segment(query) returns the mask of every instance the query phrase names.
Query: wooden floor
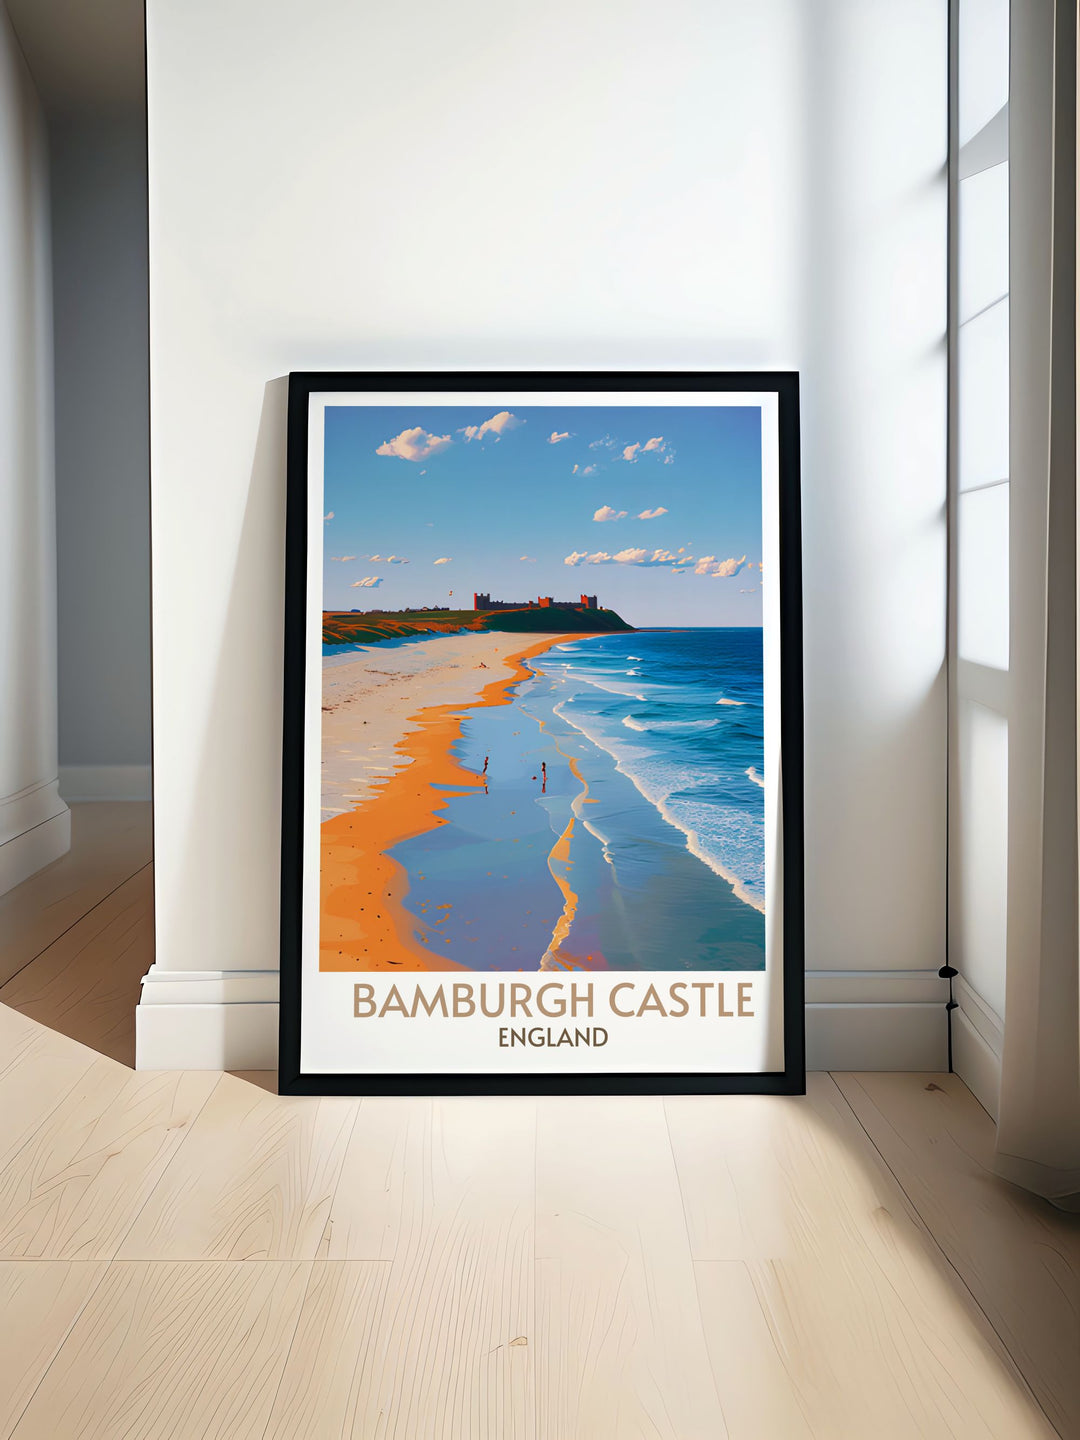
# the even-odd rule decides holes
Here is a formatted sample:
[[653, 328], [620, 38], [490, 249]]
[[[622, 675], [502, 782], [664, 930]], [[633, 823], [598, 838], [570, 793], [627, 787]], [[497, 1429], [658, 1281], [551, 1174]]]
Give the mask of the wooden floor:
[[279, 1099], [270, 1076], [133, 1072], [132, 1012], [152, 948], [148, 820], [141, 806], [78, 807], [73, 853], [0, 903], [0, 1154], [0, 1435], [26, 1440], [362, 1439], [369, 1440], [885, 1440], [889, 1437], [1080, 1437], [1080, 1224], [991, 1176], [992, 1123], [960, 1082], [948, 1075], [812, 1075], [806, 1098]]

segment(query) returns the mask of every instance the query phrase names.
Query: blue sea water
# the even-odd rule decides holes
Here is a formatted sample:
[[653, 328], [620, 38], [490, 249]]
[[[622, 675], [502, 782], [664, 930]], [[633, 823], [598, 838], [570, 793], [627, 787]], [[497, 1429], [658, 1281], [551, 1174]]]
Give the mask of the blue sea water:
[[449, 791], [437, 827], [400, 843], [390, 852], [409, 872], [408, 906], [423, 944], [471, 970], [562, 968], [732, 970], [764, 968], [764, 838], [762, 647], [759, 628], [632, 632], [569, 641], [527, 662], [533, 674], [515, 687], [512, 704], [463, 711], [462, 738], [455, 751], [463, 766], [487, 779], [484, 790]]
[[745, 627], [641, 632], [600, 636], [556, 648], [532, 663], [559, 684], [558, 714], [613, 757], [619, 768], [686, 838], [693, 853], [759, 905], [764, 903], [764, 767], [762, 631]]

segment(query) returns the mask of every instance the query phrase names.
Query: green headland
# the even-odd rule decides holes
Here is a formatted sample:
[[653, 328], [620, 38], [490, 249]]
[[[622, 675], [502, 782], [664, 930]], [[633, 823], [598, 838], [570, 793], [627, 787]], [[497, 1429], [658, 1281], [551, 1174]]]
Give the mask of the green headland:
[[554, 633], [628, 631], [635, 629], [613, 610], [570, 605], [531, 605], [516, 608], [400, 611], [323, 611], [323, 643], [329, 645], [373, 644], [383, 640], [423, 635], [467, 631], [496, 631], [530, 633]]

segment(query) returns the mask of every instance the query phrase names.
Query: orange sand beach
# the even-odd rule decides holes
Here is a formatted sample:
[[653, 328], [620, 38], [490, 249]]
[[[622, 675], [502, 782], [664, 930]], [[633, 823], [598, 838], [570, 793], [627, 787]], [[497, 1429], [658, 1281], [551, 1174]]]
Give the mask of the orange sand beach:
[[[427, 705], [407, 717], [409, 728], [392, 745], [397, 767], [361, 786], [356, 807], [332, 815], [321, 823], [321, 882], [320, 969], [325, 971], [418, 970], [456, 970], [465, 968], [424, 946], [404, 901], [409, 885], [405, 869], [385, 853], [394, 845], [445, 822], [439, 817], [453, 791], [434, 787], [451, 786], [459, 793], [483, 787], [483, 777], [460, 766], [451, 751], [461, 734], [464, 715], [469, 709], [510, 704], [512, 687], [530, 674], [522, 662], [563, 642], [585, 638], [576, 634], [545, 636], [520, 649], [522, 636], [494, 635], [474, 638], [480, 643], [502, 642], [483, 652], [483, 663], [508, 667], [508, 673], [485, 684], [474, 697], [452, 703]], [[417, 643], [446, 647], [452, 636]], [[571, 914], [571, 899], [561, 878], [559, 883]], [[506, 641], [519, 647], [506, 654]], [[361, 723], [358, 710], [351, 726]]]

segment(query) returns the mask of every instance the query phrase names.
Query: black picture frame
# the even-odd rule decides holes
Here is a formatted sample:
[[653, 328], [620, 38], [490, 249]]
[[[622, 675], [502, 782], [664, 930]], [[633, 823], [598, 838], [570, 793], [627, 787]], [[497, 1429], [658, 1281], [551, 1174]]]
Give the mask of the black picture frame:
[[[291, 372], [288, 395], [280, 917], [279, 1094], [288, 1095], [778, 1094], [805, 1094], [804, 953], [804, 810], [802, 604], [799, 381], [797, 371], [708, 372], [333, 372]], [[500, 391], [646, 391], [773, 392], [777, 398], [779, 441], [780, 714], [784, 1068], [769, 1072], [554, 1074], [313, 1073], [301, 1071], [303, 832], [308, 530], [308, 431], [311, 394], [330, 392]]]

